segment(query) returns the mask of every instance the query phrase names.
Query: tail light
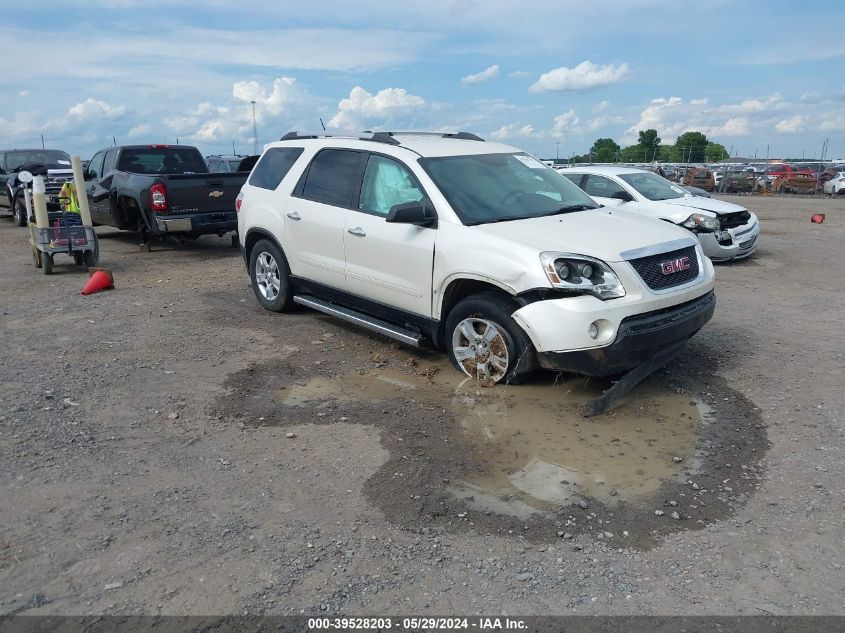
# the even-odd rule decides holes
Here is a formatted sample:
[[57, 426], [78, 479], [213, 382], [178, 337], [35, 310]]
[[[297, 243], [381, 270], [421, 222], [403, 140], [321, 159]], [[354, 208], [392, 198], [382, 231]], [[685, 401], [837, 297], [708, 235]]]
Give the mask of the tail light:
[[244, 196], [244, 192], [240, 192], [236, 198], [235, 203], [236, 212], [240, 211]]
[[150, 187], [150, 201], [152, 210], [157, 213], [163, 213], [168, 211], [168, 205], [165, 185], [161, 184], [156, 184]]

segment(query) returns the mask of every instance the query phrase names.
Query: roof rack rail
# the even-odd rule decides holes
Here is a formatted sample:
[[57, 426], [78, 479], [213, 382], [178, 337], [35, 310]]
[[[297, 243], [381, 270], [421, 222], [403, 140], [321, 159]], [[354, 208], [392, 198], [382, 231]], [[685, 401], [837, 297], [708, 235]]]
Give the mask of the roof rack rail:
[[291, 131], [282, 136], [279, 140], [281, 141], [301, 139], [315, 139], [320, 137], [316, 134], [304, 134], [300, 135], [299, 131]]
[[485, 142], [486, 140], [470, 132], [447, 133], [424, 131], [384, 131], [374, 132], [370, 130], [366, 130], [362, 132], [370, 136], [361, 136], [357, 137], [353, 135], [340, 134], [314, 133], [301, 133], [297, 131], [292, 131], [287, 133], [280, 138], [280, 141], [308, 139], [327, 138], [337, 137], [340, 138], [358, 138], [358, 140], [366, 140], [383, 143], [391, 145], [400, 145], [400, 142], [394, 137], [399, 135], [416, 136], [430, 136], [435, 137]]

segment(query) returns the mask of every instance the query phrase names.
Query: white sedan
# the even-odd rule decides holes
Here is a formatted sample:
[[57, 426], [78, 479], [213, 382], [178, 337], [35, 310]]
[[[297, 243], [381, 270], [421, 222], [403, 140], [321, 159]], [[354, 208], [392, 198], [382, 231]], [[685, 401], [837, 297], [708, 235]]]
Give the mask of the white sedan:
[[636, 212], [651, 217], [671, 222], [687, 229], [696, 234], [706, 255], [714, 261], [724, 261], [748, 257], [757, 249], [760, 224], [755, 214], [741, 206], [711, 198], [694, 196], [680, 186], [650, 171], [626, 167], [600, 166], [586, 166], [560, 169], [561, 173], [602, 205]]
[[841, 171], [833, 175], [824, 185], [823, 189], [825, 194], [831, 195], [836, 195], [845, 193], [845, 172]]

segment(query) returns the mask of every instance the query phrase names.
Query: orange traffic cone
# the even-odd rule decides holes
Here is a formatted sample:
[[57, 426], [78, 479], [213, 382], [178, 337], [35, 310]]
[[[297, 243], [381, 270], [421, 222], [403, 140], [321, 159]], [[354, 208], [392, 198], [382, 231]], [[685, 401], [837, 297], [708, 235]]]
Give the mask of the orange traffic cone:
[[89, 279], [82, 290], [82, 295], [87, 295], [98, 292], [102, 290], [109, 289], [114, 287], [113, 279], [110, 273], [105, 269], [98, 269], [93, 271]]

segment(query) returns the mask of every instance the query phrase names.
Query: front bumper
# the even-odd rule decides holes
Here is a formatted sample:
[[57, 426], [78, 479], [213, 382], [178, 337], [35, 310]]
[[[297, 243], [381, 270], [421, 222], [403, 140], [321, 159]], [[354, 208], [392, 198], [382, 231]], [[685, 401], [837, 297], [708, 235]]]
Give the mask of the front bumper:
[[210, 212], [209, 213], [186, 215], [156, 216], [156, 224], [159, 233], [183, 233], [206, 234], [220, 234], [237, 230], [237, 215], [235, 211]]
[[710, 292], [691, 301], [658, 311], [632, 316], [623, 320], [619, 326], [615, 340], [609, 346], [569, 352], [538, 352], [540, 366], [546, 369], [571, 372], [593, 376], [603, 376], [621, 373], [636, 367], [661, 353], [683, 345], [711, 319], [714, 313], [716, 302], [714, 291]]
[[724, 240], [722, 244], [717, 238], [715, 233], [700, 233], [698, 237], [705, 255], [714, 261], [725, 261], [746, 258], [757, 250], [760, 227], [759, 222], [756, 217], [752, 216], [752, 220], [744, 225], [721, 232], [730, 235], [730, 241]]

